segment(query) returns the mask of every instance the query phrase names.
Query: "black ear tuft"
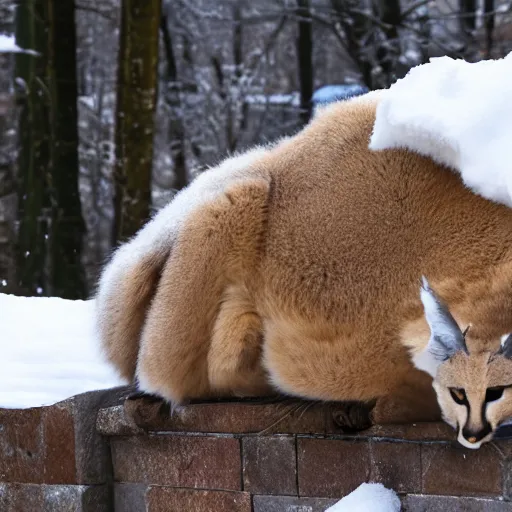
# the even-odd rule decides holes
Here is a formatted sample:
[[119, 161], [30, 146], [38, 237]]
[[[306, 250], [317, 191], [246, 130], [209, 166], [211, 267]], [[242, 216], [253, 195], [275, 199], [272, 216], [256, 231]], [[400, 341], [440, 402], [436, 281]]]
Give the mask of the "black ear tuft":
[[508, 336], [504, 338], [498, 351], [499, 356], [500, 355], [504, 355], [507, 359], [512, 359], [512, 334], [509, 334]]
[[420, 296], [424, 307], [425, 317], [430, 328], [431, 332], [431, 336], [428, 347], [429, 352], [439, 361], [443, 361], [449, 359], [457, 352], [461, 350], [468, 353], [465, 341], [464, 334], [449, 311], [448, 307], [440, 300], [431, 288], [426, 278], [423, 278]]

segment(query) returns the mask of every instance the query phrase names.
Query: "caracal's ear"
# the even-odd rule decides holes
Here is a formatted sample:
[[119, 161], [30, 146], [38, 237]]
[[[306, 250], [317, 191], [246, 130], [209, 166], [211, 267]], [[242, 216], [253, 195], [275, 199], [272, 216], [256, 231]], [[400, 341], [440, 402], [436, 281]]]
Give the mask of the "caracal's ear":
[[456, 353], [461, 350], [468, 353], [464, 334], [461, 330], [446, 306], [436, 295], [431, 288], [426, 278], [423, 276], [420, 295], [424, 308], [426, 320], [430, 328], [431, 333], [429, 341], [425, 350], [414, 358], [413, 362], [418, 368], [428, 372], [434, 378], [440, 364], [450, 358]]
[[512, 359], [512, 334], [509, 334], [502, 337], [500, 349], [498, 350], [498, 354], [504, 355], [507, 359]]

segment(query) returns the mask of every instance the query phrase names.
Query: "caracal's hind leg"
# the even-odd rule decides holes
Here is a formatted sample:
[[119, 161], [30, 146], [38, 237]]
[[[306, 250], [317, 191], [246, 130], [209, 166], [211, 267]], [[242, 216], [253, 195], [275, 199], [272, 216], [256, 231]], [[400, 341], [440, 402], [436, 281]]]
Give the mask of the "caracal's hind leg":
[[[394, 342], [380, 344], [384, 348], [377, 351], [371, 340], [378, 339], [382, 342], [386, 334], [377, 331], [364, 333], [356, 331], [327, 335], [322, 340], [309, 336], [306, 330], [301, 331], [299, 323], [275, 322], [267, 327], [264, 348], [264, 364], [274, 385], [281, 391], [307, 398], [339, 402], [364, 402], [371, 409], [362, 413], [364, 417], [368, 412], [373, 423], [406, 423], [416, 421], [432, 421], [439, 418], [439, 411], [429, 376], [413, 367], [405, 350]], [[337, 424], [351, 428], [359, 412], [350, 410], [353, 404], [348, 404], [349, 408], [340, 412]]]
[[264, 234], [268, 195], [268, 180], [252, 178], [227, 187], [220, 197], [195, 211], [184, 223], [162, 275], [157, 292], [148, 314], [142, 337], [137, 370], [137, 377], [140, 389], [179, 403], [186, 399], [207, 397], [215, 393], [210, 381], [208, 356], [214, 327], [225, 292], [232, 283], [243, 283], [247, 273], [253, 274], [260, 257], [259, 252]]
[[228, 393], [237, 396], [260, 396], [269, 394], [273, 392], [262, 364], [263, 327], [261, 319], [255, 310], [248, 291], [242, 286], [231, 286], [226, 291], [222, 300], [222, 304], [214, 326], [211, 345], [208, 355], [208, 365], [209, 381], [212, 389], [221, 393]]
[[300, 319], [290, 320], [269, 321], [265, 327], [264, 364], [272, 383], [283, 392], [306, 398], [330, 401], [369, 401], [389, 393], [394, 384], [395, 375], [390, 376], [385, 363], [372, 352], [371, 345], [362, 338], [360, 332], [337, 329], [328, 326], [317, 325], [313, 333], [305, 321], [302, 326]]

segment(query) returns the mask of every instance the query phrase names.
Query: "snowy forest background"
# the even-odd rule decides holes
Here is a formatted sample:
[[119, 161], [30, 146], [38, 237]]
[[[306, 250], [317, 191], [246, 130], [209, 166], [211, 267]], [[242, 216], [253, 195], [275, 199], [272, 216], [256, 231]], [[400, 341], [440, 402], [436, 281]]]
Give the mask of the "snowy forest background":
[[472, 61], [502, 57], [512, 50], [512, 2], [491, 0], [41, 0], [0, 0], [0, 34], [15, 34], [18, 46], [38, 53], [0, 52], [0, 292], [30, 295], [82, 298], [91, 295], [101, 266], [115, 245], [133, 234], [153, 212], [165, 204], [198, 173], [236, 151], [298, 131], [311, 117], [313, 92], [324, 85], [359, 84], [371, 89], [387, 87], [413, 67], [433, 56], [447, 55]]

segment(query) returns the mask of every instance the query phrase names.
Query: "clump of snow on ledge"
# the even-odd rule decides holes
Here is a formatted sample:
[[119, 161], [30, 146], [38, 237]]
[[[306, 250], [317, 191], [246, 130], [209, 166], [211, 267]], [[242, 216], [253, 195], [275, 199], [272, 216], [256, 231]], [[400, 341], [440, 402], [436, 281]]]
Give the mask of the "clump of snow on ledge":
[[454, 169], [460, 173], [465, 184], [474, 192], [486, 198], [512, 207], [512, 108], [510, 94], [512, 90], [512, 53], [503, 59], [471, 63], [446, 57], [434, 58], [428, 63], [413, 68], [406, 77], [398, 81], [387, 90], [377, 108], [376, 120], [369, 147], [374, 150], [402, 147], [418, 152]]
[[400, 500], [395, 492], [386, 488], [381, 483], [363, 483], [351, 493], [329, 508], [324, 512], [400, 512], [401, 506]]
[[103, 358], [95, 330], [93, 301], [73, 301], [56, 298], [29, 298], [0, 294], [0, 407], [11, 408], [23, 408], [49, 405], [82, 392], [115, 387], [126, 384]]
[[37, 55], [37, 53], [32, 50], [26, 50], [19, 47], [16, 43], [14, 36], [4, 34], [0, 34], [0, 53], [27, 53]]

